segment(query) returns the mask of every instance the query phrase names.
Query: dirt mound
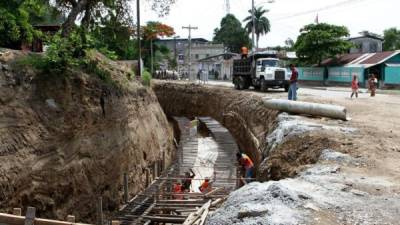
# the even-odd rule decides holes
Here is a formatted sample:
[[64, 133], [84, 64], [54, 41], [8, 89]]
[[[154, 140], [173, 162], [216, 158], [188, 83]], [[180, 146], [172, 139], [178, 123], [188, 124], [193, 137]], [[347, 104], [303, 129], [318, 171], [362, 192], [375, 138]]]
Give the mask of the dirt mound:
[[315, 164], [318, 160], [323, 149], [334, 148], [339, 145], [332, 140], [328, 139], [326, 135], [314, 132], [304, 134], [290, 137], [285, 142], [281, 144], [273, 151], [270, 154], [260, 167], [259, 172], [259, 180], [263, 181], [272, 180], [278, 180], [295, 176], [304, 169], [304, 166], [311, 164]]
[[129, 189], [131, 196], [144, 188], [145, 170], [152, 167], [154, 163], [161, 160], [164, 152], [168, 164], [174, 151], [173, 142], [173, 130], [166, 118], [152, 90], [135, 81], [128, 81], [127, 76], [128, 71], [121, 71], [120, 67], [98, 55], [97, 60], [111, 72], [112, 82], [105, 82], [94, 75], [86, 74], [80, 71], [70, 71], [68, 75], [60, 75], [38, 74], [28, 67], [18, 68], [11, 66], [13, 60], [20, 56], [6, 58], [2, 52], [0, 70], [0, 211], [10, 212], [13, 207], [35, 206], [40, 217], [63, 219], [69, 214], [77, 216], [77, 221], [94, 222], [96, 199], [102, 195], [104, 210], [112, 211], [117, 209], [122, 199], [122, 175], [127, 172], [129, 179]]

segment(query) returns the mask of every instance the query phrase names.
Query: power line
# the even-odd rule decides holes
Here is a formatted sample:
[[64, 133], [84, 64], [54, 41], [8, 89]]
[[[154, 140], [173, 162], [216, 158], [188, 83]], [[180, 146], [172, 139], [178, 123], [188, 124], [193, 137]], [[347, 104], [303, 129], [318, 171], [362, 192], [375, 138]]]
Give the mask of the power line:
[[359, 2], [368, 1], [366, 0], [348, 0], [340, 2], [330, 5], [315, 9], [305, 11], [282, 17], [277, 18], [272, 20], [276, 22], [277, 21], [285, 20], [301, 16], [319, 12], [321, 11], [325, 11], [330, 9], [339, 7], [355, 3]]

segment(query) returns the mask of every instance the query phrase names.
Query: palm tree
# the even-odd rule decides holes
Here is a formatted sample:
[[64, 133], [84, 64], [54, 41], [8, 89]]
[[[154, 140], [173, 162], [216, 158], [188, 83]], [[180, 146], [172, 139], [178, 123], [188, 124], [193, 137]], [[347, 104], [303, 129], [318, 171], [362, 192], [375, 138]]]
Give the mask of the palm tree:
[[[256, 7], [254, 11], [255, 15], [255, 24], [256, 44], [257, 49], [258, 47], [259, 39], [261, 35], [267, 34], [270, 30], [270, 23], [267, 17], [263, 16], [270, 10], [263, 9], [262, 7], [258, 7], [257, 9]], [[247, 23], [245, 27], [248, 33], [252, 33], [253, 24], [252, 17], [252, 10], [249, 10], [250, 16], [244, 19], [244, 22], [248, 22]]]

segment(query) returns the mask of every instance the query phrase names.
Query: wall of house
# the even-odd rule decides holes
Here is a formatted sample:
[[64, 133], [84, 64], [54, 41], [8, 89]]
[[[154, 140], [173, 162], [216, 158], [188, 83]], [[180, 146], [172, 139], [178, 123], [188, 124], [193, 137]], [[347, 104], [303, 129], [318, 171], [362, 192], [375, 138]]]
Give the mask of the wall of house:
[[298, 67], [299, 79], [299, 80], [306, 81], [323, 81], [324, 79], [324, 68], [320, 67], [300, 67], [299, 69]]
[[328, 68], [328, 81], [337, 82], [352, 82], [352, 78], [355, 74], [357, 76], [360, 83], [362, 83], [365, 81], [364, 74], [364, 68], [360, 67], [330, 67], [332, 68]]
[[395, 84], [400, 85], [400, 66], [386, 66], [385, 69], [385, 84]]
[[383, 71], [384, 73], [384, 83], [390, 85], [399, 85], [400, 83], [400, 54], [399, 54], [395, 56], [386, 61], [384, 67]]

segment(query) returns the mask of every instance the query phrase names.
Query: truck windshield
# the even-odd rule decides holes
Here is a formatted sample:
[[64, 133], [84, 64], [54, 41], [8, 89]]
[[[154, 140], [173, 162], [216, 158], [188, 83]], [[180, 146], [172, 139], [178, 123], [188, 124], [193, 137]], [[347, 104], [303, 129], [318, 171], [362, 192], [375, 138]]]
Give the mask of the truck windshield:
[[278, 67], [279, 65], [279, 61], [277, 60], [262, 60], [262, 62], [259, 62], [259, 66], [260, 65], [264, 67]]

